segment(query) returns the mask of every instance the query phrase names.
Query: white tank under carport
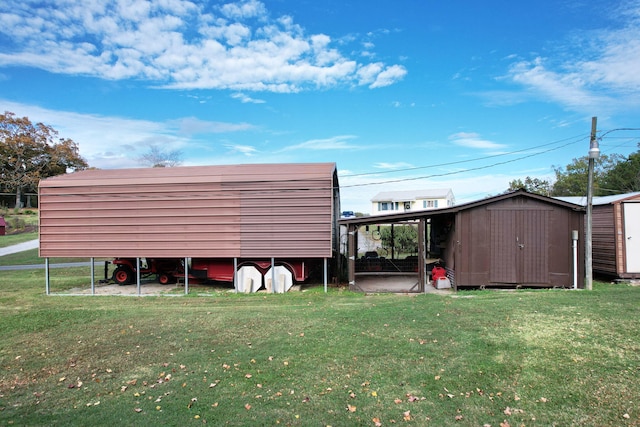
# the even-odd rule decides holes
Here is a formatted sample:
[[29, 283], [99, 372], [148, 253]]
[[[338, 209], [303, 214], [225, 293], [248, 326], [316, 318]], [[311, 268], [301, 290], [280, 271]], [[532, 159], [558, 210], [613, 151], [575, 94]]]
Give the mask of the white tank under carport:
[[283, 293], [289, 291], [293, 284], [293, 280], [292, 273], [284, 266], [276, 266], [270, 268], [265, 274], [264, 276], [267, 292], [279, 293]]
[[249, 265], [247, 266], [243, 266], [239, 268], [237, 273], [236, 280], [236, 291], [240, 293], [250, 293], [257, 292], [261, 288], [262, 284], [262, 275], [258, 269], [254, 266]]

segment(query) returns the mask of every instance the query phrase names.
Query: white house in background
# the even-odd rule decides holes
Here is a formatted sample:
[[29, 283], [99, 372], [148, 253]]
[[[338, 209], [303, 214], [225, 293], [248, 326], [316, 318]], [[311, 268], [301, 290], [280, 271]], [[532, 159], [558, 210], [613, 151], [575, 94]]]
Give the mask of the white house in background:
[[381, 192], [371, 199], [372, 204], [371, 215], [377, 215], [413, 211], [425, 210], [450, 207], [455, 205], [455, 199], [452, 190], [448, 189], [435, 189], [417, 190], [395, 191]]

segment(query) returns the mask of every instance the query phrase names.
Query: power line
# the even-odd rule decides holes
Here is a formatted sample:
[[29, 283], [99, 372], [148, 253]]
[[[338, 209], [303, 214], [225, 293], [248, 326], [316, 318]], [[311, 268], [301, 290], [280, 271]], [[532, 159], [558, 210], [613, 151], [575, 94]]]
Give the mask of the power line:
[[[348, 185], [341, 185], [341, 188], [348, 188], [395, 183], [408, 181], [412, 181], [437, 177], [447, 176], [485, 169], [514, 162], [541, 155], [549, 152], [554, 151], [579, 142], [579, 140], [575, 140], [562, 145], [545, 150], [537, 152], [524, 156], [487, 165], [450, 172], [445, 172], [437, 174], [392, 180], [374, 182]], [[483, 158], [475, 159], [436, 165], [441, 166], [456, 164], [507, 155], [530, 150], [530, 148], [528, 149], [518, 150], [511, 153], [490, 156]], [[546, 146], [565, 141], [572, 138], [567, 139], [543, 145]], [[414, 168], [415, 169], [422, 169], [435, 166], [424, 166], [426, 167]], [[360, 175], [348, 175], [351, 177]], [[579, 138], [584, 140], [584, 137]]]
[[439, 166], [448, 166], [472, 162], [507, 156], [520, 153], [561, 143], [570, 140], [576, 140], [568, 144], [563, 145], [557, 148], [562, 148], [573, 143], [576, 143], [588, 137], [584, 134], [564, 139], [533, 147], [529, 147], [519, 150], [482, 157], [445, 163], [439, 163], [436, 165], [431, 165], [414, 167], [397, 169], [383, 171], [359, 173], [359, 174], [342, 175], [341, 178], [365, 176], [370, 175], [378, 175], [398, 172], [402, 172], [418, 170]]

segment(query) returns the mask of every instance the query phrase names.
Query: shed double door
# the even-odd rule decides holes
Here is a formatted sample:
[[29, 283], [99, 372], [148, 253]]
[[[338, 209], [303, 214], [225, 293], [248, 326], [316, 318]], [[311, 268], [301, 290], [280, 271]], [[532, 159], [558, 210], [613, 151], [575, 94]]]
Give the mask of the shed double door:
[[490, 283], [524, 285], [549, 284], [549, 253], [548, 249], [549, 235], [549, 210], [542, 209], [510, 210], [497, 209], [491, 211], [491, 228]]

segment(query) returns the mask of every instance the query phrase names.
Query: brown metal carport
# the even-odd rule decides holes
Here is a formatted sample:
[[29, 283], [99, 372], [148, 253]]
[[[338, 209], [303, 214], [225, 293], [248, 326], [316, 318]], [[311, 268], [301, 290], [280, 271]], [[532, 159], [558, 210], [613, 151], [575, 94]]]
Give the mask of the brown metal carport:
[[313, 259], [325, 263], [325, 287], [327, 263], [337, 251], [337, 218], [340, 211], [338, 178], [335, 163], [306, 163], [302, 164], [254, 164], [108, 170], [87, 170], [45, 179], [39, 185], [40, 256], [46, 259], [58, 257], [88, 257], [173, 258], [185, 258], [185, 269], [189, 258], [270, 259], [273, 263], [280, 259]]
[[418, 260], [417, 271], [412, 275], [416, 286], [405, 291], [424, 292], [427, 287], [427, 265], [437, 259], [442, 260], [454, 289], [494, 287], [545, 287], [582, 288], [584, 283], [584, 209], [577, 205], [521, 190], [448, 208], [387, 215], [340, 219], [339, 223], [347, 228], [348, 242], [348, 273], [350, 289], [359, 290], [358, 282], [375, 276], [385, 280], [395, 280], [392, 272], [356, 272], [358, 246], [357, 237], [359, 227], [381, 224], [395, 224], [413, 222], [418, 226]]

